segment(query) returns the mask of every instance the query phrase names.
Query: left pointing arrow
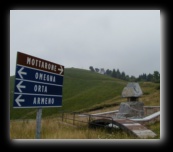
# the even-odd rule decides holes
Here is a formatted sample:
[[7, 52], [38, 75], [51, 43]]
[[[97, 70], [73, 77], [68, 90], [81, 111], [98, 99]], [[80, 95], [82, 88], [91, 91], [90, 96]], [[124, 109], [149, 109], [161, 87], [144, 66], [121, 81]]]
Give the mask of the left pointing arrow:
[[18, 106], [22, 107], [21, 106], [20, 102], [24, 102], [25, 100], [24, 99], [20, 99], [20, 97], [23, 95], [19, 95], [16, 99], [17, 100], [15, 100], [18, 105]]
[[24, 67], [22, 67], [18, 72], [19, 75], [22, 80], [23, 78], [22, 74], [23, 75], [26, 75], [28, 73], [24, 72], [23, 71]]
[[26, 86], [20, 84], [24, 83], [22, 82], [24, 81], [20, 81], [17, 85], [16, 87], [18, 88], [19, 92], [22, 92], [21, 88], [26, 88]]

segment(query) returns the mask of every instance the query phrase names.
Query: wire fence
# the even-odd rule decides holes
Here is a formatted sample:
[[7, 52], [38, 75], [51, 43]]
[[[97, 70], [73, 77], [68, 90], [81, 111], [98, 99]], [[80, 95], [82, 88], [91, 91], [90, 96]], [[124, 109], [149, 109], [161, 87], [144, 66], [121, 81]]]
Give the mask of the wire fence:
[[[114, 125], [114, 118], [115, 120], [118, 115], [121, 115], [121, 113], [118, 113], [118, 111], [108, 113], [98, 114], [100, 115], [94, 114], [82, 114], [78, 112], [66, 111], [60, 111], [58, 115], [58, 120], [72, 125], [78, 127], [87, 127], [85, 126], [90, 127], [99, 127], [114, 128], [118, 128], [118, 127]], [[160, 110], [160, 106], [144, 106], [144, 115], [147, 116]], [[138, 112], [142, 112], [139, 110], [137, 110], [133, 108], [134, 111], [138, 113]], [[123, 112], [122, 114], [124, 115]]]
[[61, 111], [63, 112], [59, 112], [58, 119], [58, 120], [63, 122], [66, 123], [70, 124], [74, 126], [81, 127], [87, 126], [88, 127], [100, 127], [109, 128], [113, 128], [116, 126], [114, 125], [113, 124], [113, 118], [108, 116], [99, 115], [85, 114], [81, 114], [77, 112]]

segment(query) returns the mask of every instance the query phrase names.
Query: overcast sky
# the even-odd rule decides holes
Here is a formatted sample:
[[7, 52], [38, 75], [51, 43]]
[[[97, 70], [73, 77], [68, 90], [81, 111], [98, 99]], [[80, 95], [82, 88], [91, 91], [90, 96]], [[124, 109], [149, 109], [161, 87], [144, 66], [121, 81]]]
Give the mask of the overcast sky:
[[126, 75], [139, 77], [138, 76], [144, 73], [149, 74], [149, 73], [153, 74], [154, 71], [160, 71], [161, 36], [160, 17], [160, 10], [11, 10], [10, 13], [10, 76], [15, 75], [17, 51], [18, 51], [62, 65], [66, 68], [71, 67], [85, 69], [89, 70], [89, 66], [93, 66], [95, 68], [101, 68], [113, 70], [119, 68], [120, 72], [124, 71]]

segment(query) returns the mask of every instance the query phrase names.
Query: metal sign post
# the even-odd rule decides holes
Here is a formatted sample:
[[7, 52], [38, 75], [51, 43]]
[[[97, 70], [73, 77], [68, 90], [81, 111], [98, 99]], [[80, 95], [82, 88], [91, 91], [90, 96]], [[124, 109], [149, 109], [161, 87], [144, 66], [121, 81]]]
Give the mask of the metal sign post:
[[41, 131], [41, 123], [42, 109], [40, 108], [37, 109], [36, 122], [36, 139], [40, 139]]

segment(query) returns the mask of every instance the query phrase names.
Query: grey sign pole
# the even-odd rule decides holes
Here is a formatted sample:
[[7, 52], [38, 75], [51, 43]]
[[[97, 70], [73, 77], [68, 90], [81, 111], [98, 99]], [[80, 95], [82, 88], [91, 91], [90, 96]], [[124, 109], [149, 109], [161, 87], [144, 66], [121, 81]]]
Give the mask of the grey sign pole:
[[36, 123], [36, 139], [40, 139], [41, 129], [41, 120], [42, 112], [42, 108], [38, 108], [37, 110]]

